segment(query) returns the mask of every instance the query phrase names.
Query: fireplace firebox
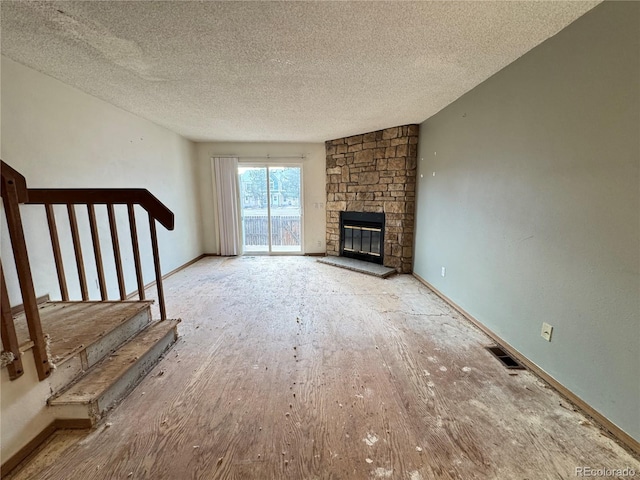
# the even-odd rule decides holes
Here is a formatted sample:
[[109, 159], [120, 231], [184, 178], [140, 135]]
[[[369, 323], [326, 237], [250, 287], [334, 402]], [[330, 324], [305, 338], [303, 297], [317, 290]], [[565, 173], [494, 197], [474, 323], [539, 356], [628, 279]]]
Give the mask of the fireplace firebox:
[[344, 211], [340, 213], [340, 255], [383, 265], [384, 249], [385, 213], [347, 212]]

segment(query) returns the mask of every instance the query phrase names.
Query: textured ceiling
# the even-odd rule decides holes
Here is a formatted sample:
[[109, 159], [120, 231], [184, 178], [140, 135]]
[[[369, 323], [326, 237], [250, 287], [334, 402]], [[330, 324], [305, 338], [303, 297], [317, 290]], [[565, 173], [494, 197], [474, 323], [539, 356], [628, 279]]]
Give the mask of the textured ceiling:
[[196, 141], [320, 141], [424, 120], [585, 13], [599, 2], [507, 2], [205, 2], [157, 1], [13, 2], [1, 1], [2, 53], [10, 58]]

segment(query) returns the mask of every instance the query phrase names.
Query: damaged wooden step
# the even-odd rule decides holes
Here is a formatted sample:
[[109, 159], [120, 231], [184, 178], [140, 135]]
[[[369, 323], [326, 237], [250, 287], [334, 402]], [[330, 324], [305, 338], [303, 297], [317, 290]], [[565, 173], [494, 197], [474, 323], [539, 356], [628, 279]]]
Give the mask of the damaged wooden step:
[[98, 364], [76, 383], [65, 391], [49, 400], [49, 405], [56, 419], [88, 420], [94, 425], [108, 409], [127, 396], [146, 374], [159, 360], [163, 353], [171, 347], [177, 339], [177, 325], [181, 320], [166, 320], [153, 323], [140, 332], [111, 355]]
[[151, 323], [150, 301], [139, 301], [135, 302], [61, 302], [53, 303], [41, 311], [44, 318], [43, 325], [49, 338], [55, 369], [49, 379], [52, 395], [62, 391], [82, 374], [110, 354], [144, 328]]

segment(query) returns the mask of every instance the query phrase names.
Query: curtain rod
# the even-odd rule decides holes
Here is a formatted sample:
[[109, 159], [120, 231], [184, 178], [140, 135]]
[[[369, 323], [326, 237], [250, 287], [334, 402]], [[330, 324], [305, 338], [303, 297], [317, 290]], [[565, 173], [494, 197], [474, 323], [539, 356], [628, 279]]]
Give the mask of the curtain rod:
[[274, 156], [268, 154], [263, 156], [244, 156], [233, 154], [212, 154], [212, 157], [234, 157], [240, 159], [301, 159], [303, 160], [307, 158], [305, 155], [290, 156], [272, 155]]

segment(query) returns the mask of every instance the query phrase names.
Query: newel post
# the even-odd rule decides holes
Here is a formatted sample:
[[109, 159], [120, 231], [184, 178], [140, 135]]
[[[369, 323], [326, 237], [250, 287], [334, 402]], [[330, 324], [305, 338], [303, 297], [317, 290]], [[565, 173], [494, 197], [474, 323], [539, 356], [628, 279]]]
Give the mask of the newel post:
[[33, 352], [39, 379], [43, 380], [50, 375], [51, 369], [46, 351], [46, 344], [42, 329], [31, 271], [21, 218], [19, 206], [20, 200], [26, 201], [26, 184], [23, 177], [2, 162], [1, 191], [10, 239], [14, 257], [31, 341], [34, 342]]

